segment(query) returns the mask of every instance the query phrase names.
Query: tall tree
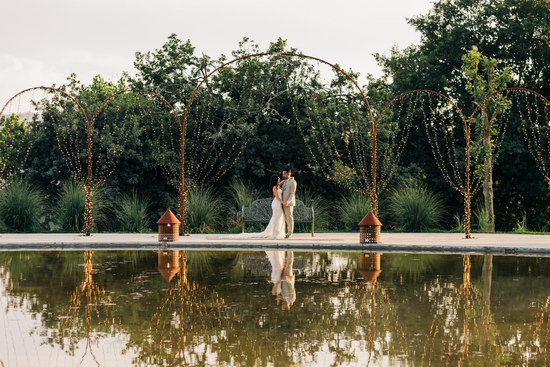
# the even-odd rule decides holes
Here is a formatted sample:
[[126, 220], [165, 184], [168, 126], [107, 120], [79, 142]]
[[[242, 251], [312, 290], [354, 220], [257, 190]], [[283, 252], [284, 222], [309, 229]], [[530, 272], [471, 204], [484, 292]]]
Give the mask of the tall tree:
[[487, 226], [486, 230], [490, 232], [495, 232], [494, 196], [493, 191], [493, 174], [492, 170], [493, 166], [494, 138], [495, 133], [494, 128], [494, 122], [504, 110], [509, 106], [510, 102], [503, 97], [496, 96], [491, 99], [490, 103], [482, 103], [487, 96], [495, 91], [506, 87], [507, 83], [511, 80], [511, 71], [509, 66], [499, 71], [497, 67], [498, 63], [497, 59], [485, 56], [478, 50], [477, 46], [473, 46], [471, 50], [463, 56], [463, 64], [462, 69], [470, 81], [466, 85], [466, 89], [470, 92], [475, 103], [480, 105], [481, 115], [481, 123], [477, 122], [476, 127], [482, 140], [474, 143], [473, 148], [478, 147], [473, 151], [477, 151], [479, 160], [483, 162], [478, 173], [482, 177], [485, 212]]
[[[393, 95], [409, 90], [423, 88], [437, 90], [453, 97], [468, 115], [475, 107], [475, 97], [467, 90], [468, 78], [462, 70], [462, 57], [475, 44], [485, 56], [499, 60], [499, 67], [509, 67], [512, 79], [510, 85], [530, 88], [546, 96], [550, 90], [548, 81], [550, 76], [550, 2], [546, 0], [439, 0], [429, 12], [408, 21], [421, 35], [420, 43], [401, 50], [395, 48], [387, 55], [375, 55], [386, 74], [382, 77], [390, 86]], [[503, 224], [502, 228], [512, 229], [524, 211], [531, 213], [532, 223], [542, 228], [550, 220], [549, 199], [546, 186], [536, 169], [521, 134], [520, 121], [512, 120], [499, 154], [501, 163], [494, 163], [495, 200], [505, 213], [499, 219]], [[415, 148], [403, 157], [403, 162], [419, 165], [423, 171], [429, 172], [434, 166], [430, 159], [429, 141], [419, 134], [409, 139]], [[432, 183], [439, 184], [438, 178], [428, 176]]]

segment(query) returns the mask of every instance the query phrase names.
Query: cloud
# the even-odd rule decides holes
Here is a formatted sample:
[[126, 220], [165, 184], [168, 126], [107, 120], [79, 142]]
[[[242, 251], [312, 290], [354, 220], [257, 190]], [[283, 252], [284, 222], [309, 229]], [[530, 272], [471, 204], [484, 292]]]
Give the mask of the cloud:
[[129, 57], [98, 55], [88, 51], [74, 51], [58, 59], [55, 64], [38, 59], [0, 53], [0, 89], [0, 107], [4, 105], [11, 97], [22, 90], [37, 86], [47, 86], [64, 84], [71, 73], [76, 73], [79, 80], [85, 83], [90, 82], [95, 75], [102, 75], [105, 79], [115, 81], [121, 77], [123, 72], [131, 69], [133, 59]]

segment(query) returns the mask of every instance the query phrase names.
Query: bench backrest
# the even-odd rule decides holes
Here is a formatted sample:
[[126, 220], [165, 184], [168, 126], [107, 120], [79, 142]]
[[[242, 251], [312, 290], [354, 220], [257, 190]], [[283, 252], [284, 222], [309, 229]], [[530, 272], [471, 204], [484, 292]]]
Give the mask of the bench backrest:
[[[259, 199], [254, 201], [247, 207], [242, 207], [243, 222], [249, 222], [268, 223], [272, 215], [272, 210], [271, 205], [273, 199], [266, 198], [264, 199]], [[299, 200], [296, 200], [296, 204], [294, 208], [294, 222], [302, 222], [309, 223], [313, 221], [314, 216], [313, 209], [305, 206], [303, 202]]]

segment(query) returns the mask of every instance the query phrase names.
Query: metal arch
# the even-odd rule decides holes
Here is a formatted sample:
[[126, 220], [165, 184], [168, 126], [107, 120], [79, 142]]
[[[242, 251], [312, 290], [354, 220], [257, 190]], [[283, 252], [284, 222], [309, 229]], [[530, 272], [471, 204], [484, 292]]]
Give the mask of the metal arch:
[[76, 106], [77, 106], [83, 117], [86, 126], [87, 136], [88, 166], [88, 175], [86, 184], [84, 186], [86, 196], [85, 211], [84, 215], [85, 217], [85, 226], [84, 231], [87, 236], [90, 236], [92, 222], [93, 220], [92, 214], [91, 179], [91, 161], [92, 139], [91, 129], [92, 125], [88, 116], [82, 105], [72, 96], [59, 88], [39, 86], [37, 87], [32, 87], [19, 92], [9, 99], [0, 111], [0, 116], [2, 115], [5, 109], [9, 104], [12, 101], [19, 96], [27, 92], [34, 90], [44, 90], [60, 94], [66, 97]]
[[[505, 88], [494, 91], [487, 95], [481, 102], [477, 103], [475, 108], [469, 117], [468, 121], [468, 125], [471, 126], [474, 118], [477, 113], [496, 95], [503, 94], [508, 91], [514, 92], [518, 91], [528, 93], [537, 97], [541, 99], [546, 106], [550, 106], [550, 101], [542, 94], [527, 88], [521, 87], [508, 87], [510, 88]], [[547, 180], [549, 185], [550, 185], [550, 181]]]
[[[87, 114], [82, 105], [78, 101], [78, 100], [66, 92], [58, 88], [41, 86], [28, 88], [19, 92], [9, 99], [5, 104], [0, 111], [0, 115], [1, 117], [5, 109], [9, 104], [12, 101], [19, 96], [30, 91], [37, 90], [44, 90], [60, 94], [68, 98], [73, 104], [77, 106], [83, 117], [85, 122], [88, 135], [88, 139], [87, 144], [88, 148], [88, 152], [91, 152], [91, 133], [90, 135], [91, 128], [91, 124]], [[90, 168], [88, 168], [88, 172], [90, 176]]]
[[371, 132], [372, 139], [371, 143], [373, 147], [372, 152], [371, 163], [374, 172], [371, 176], [371, 190], [373, 190], [371, 196], [371, 208], [377, 214], [376, 191], [376, 131], [375, 122], [370, 104], [364, 92], [355, 80], [346, 72], [336, 65], [317, 57], [301, 54], [286, 52], [264, 52], [242, 56], [229, 61], [219, 66], [206, 75], [197, 85], [192, 92], [185, 109], [183, 119], [183, 126], [181, 139], [182, 145], [181, 152], [182, 156], [181, 163], [181, 175], [180, 186], [181, 186], [179, 215], [182, 220], [182, 226], [184, 226], [185, 220], [185, 213], [184, 166], [185, 130], [187, 126], [188, 115], [195, 97], [201, 87], [211, 76], [227, 66], [240, 61], [252, 58], [257, 58], [265, 56], [273, 56], [296, 57], [313, 60], [328, 65], [346, 77], [355, 87], [360, 93], [363, 101], [368, 111], [371, 124]]
[[387, 109], [394, 103], [398, 100], [410, 94], [420, 93], [424, 93], [436, 95], [450, 102], [459, 114], [464, 123], [466, 122], [466, 119], [461, 108], [458, 105], [453, 99], [443, 93], [432, 90], [426, 89], [414, 89], [416, 90], [411, 90], [400, 94], [395, 97], [386, 104], [382, 109], [376, 120], [377, 126], [382, 116]]
[[89, 120], [87, 115], [84, 109], [80, 103], [72, 96], [66, 92], [58, 88], [41, 86], [36, 86], [38, 87], [33, 87], [25, 89], [19, 92], [14, 95], [5, 103], [0, 111], [0, 116], [3, 115], [4, 111], [11, 101], [12, 101], [19, 96], [27, 92], [34, 90], [45, 90], [60, 94], [68, 98], [72, 103], [78, 107], [84, 118], [86, 124], [89, 125]]
[[[147, 90], [135, 89], [137, 90], [126, 90], [112, 94], [105, 99], [95, 110], [89, 124], [88, 132], [88, 169], [87, 188], [86, 192], [87, 198], [85, 226], [85, 231], [86, 235], [90, 235], [93, 222], [93, 214], [90, 208], [93, 206], [91, 195], [92, 195], [92, 139], [93, 133], [92, 131], [93, 125], [99, 114], [102, 112], [109, 102], [120, 96], [128, 94], [151, 95], [157, 98], [167, 106], [172, 114], [174, 114], [177, 120], [180, 131], [180, 135], [183, 128], [181, 120], [179, 115], [176, 111], [174, 106], [163, 97], [163, 96], [156, 92]], [[181, 150], [183, 153], [183, 144], [181, 144]], [[181, 156], [181, 160], [183, 161], [183, 156]]]
[[494, 91], [489, 94], [480, 102], [476, 103], [476, 107], [473, 111], [469, 118], [470, 125], [476, 113], [493, 97], [498, 94], [501, 94], [507, 91], [521, 91], [529, 93], [534, 95], [538, 97], [543, 100], [545, 104], [549, 105], [550, 101], [542, 94], [527, 88], [519, 87], [508, 87], [510, 88], [505, 88]]
[[99, 114], [110, 101], [122, 95], [129, 94], [134, 94], [151, 95], [156, 97], [160, 100], [167, 106], [169, 107], [171, 113], [174, 113], [181, 130], [182, 126], [180, 116], [176, 112], [175, 107], [162, 96], [158, 93], [153, 91], [138, 89], [134, 89], [132, 90], [127, 90], [115, 93], [107, 97], [96, 109], [92, 117], [91, 122], [93, 123]]
[[375, 123], [376, 127], [377, 127], [386, 110], [394, 103], [398, 100], [408, 95], [418, 93], [423, 93], [435, 95], [449, 102], [458, 113], [464, 125], [465, 139], [465, 185], [463, 194], [464, 198], [464, 212], [465, 216], [464, 221], [464, 230], [466, 239], [471, 239], [471, 171], [470, 167], [471, 161], [471, 151], [470, 147], [471, 139], [471, 120], [466, 118], [462, 110], [454, 100], [443, 93], [427, 89], [417, 89], [402, 93], [390, 100], [382, 109]]

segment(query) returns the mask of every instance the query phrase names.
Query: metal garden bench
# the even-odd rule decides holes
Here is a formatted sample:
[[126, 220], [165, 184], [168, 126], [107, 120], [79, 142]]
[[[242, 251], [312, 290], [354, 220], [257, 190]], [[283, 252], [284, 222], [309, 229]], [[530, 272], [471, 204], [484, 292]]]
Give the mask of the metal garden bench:
[[[249, 206], [242, 206], [242, 231], [244, 234], [245, 224], [248, 223], [259, 223], [266, 224], [270, 221], [272, 214], [271, 204], [273, 199], [267, 198], [263, 199], [254, 200]], [[302, 201], [296, 199], [296, 203], [293, 214], [295, 223], [311, 223], [311, 235], [314, 236], [314, 209], [306, 206]]]

